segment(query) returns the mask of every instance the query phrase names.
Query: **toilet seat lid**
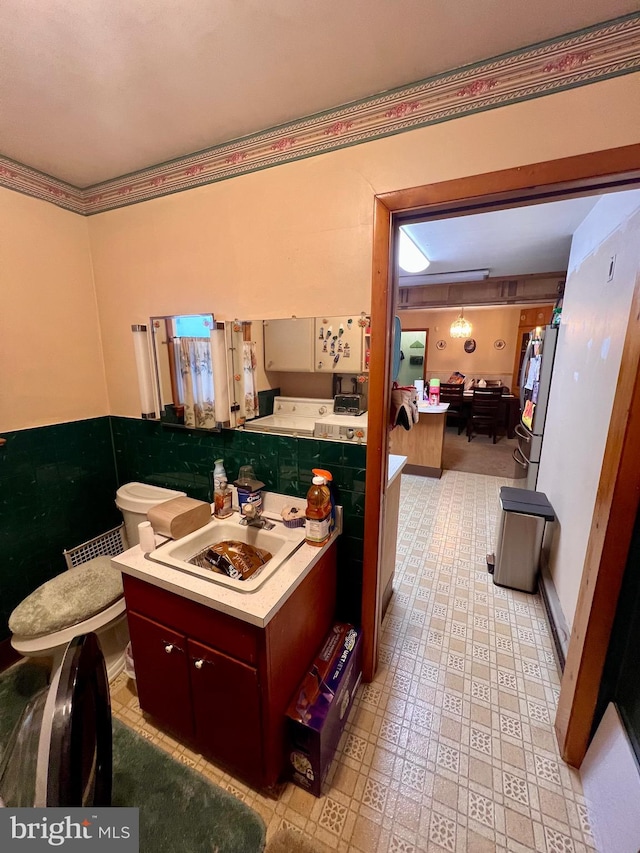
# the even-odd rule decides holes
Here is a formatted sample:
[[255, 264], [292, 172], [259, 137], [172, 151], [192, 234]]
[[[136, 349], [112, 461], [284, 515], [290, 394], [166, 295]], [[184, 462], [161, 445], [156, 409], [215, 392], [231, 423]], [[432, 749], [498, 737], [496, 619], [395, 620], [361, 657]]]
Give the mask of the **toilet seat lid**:
[[100, 556], [64, 572], [41, 585], [16, 607], [9, 618], [9, 628], [13, 634], [23, 639], [35, 639], [77, 624], [97, 615], [123, 596], [122, 574], [111, 566], [111, 557]]

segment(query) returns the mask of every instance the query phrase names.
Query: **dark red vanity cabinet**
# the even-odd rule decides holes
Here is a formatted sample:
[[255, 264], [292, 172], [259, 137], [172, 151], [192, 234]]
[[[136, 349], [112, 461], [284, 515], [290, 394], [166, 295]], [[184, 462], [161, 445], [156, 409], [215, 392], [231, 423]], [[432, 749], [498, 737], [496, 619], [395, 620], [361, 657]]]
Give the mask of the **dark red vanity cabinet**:
[[334, 618], [336, 590], [336, 548], [333, 544], [263, 629], [130, 576], [123, 575], [140, 707], [160, 725], [213, 761], [256, 787], [270, 787], [278, 781], [284, 766], [285, 712], [292, 694], [314, 658]]

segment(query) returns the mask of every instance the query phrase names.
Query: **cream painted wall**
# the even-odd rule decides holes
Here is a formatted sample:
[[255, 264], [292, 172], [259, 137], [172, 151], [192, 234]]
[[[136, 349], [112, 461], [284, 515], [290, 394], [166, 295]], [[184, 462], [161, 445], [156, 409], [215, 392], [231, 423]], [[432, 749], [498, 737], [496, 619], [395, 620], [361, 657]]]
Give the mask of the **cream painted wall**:
[[7, 431], [82, 419], [108, 414], [107, 397], [86, 219], [42, 201], [0, 188], [0, 291], [2, 298], [0, 317], [0, 429]]
[[[551, 546], [550, 569], [563, 612], [569, 626], [573, 622], [613, 403], [631, 302], [636, 279], [640, 271], [640, 190], [603, 196], [576, 232], [573, 238], [541, 456], [537, 489], [547, 494], [559, 521]], [[614, 280], [607, 282], [610, 258], [616, 255]]]
[[638, 95], [638, 73], [337, 151], [91, 217], [89, 225], [111, 413], [135, 417], [138, 407], [130, 324], [143, 321], [151, 314], [213, 311], [218, 319], [250, 319], [360, 311], [370, 306], [373, 199], [377, 193], [637, 142], [640, 138], [640, 113], [627, 107]]
[[[476, 342], [476, 351], [469, 354], [464, 351], [464, 341], [451, 338], [449, 332], [451, 324], [459, 314], [459, 309], [439, 309], [399, 311], [402, 328], [429, 328], [427, 351], [427, 378], [447, 379], [455, 371], [463, 373], [467, 378], [484, 379], [502, 378], [506, 385], [510, 387], [517, 344], [517, 334], [521, 308], [510, 306], [506, 307], [482, 307], [464, 309], [464, 316], [472, 325], [472, 337]], [[501, 339], [506, 342], [503, 350], [495, 349], [494, 342]], [[444, 340], [447, 346], [440, 351], [437, 347], [438, 340]]]

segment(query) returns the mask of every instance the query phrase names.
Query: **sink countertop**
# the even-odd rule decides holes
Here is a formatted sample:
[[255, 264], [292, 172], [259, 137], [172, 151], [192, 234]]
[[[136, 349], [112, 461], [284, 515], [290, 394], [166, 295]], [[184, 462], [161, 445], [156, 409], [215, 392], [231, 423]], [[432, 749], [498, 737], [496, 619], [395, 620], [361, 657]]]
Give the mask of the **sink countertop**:
[[[277, 612], [333, 543], [339, 534], [335, 531], [328, 543], [321, 547], [317, 547], [303, 543], [259, 589], [252, 593], [240, 592], [151, 560], [143, 553], [137, 545], [111, 559], [112, 565], [122, 572], [213, 609], [263, 628]], [[306, 500], [272, 493], [265, 494], [264, 512], [277, 512], [284, 503], [306, 507]]]

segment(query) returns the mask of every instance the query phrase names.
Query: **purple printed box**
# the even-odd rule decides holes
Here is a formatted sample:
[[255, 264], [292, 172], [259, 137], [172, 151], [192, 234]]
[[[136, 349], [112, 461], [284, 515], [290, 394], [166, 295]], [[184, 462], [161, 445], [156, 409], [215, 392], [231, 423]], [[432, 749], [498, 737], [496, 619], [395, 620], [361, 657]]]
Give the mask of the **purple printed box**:
[[321, 796], [321, 790], [352, 704], [354, 695], [361, 678], [361, 633], [351, 625], [337, 622], [333, 627], [309, 672], [296, 692], [287, 712], [288, 740], [288, 767], [291, 780], [316, 796]]

